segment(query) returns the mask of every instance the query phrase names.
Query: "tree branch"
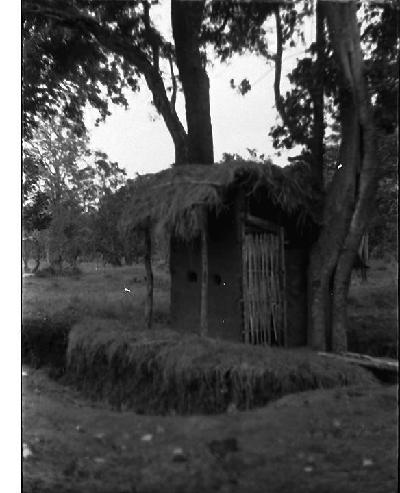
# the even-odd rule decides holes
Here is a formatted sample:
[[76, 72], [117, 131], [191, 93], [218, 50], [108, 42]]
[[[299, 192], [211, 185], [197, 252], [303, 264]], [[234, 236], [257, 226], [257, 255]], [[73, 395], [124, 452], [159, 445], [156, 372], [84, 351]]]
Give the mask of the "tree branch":
[[215, 33], [217, 36], [221, 34], [224, 30], [230, 17], [230, 11], [231, 10], [227, 9], [225, 17], [221, 25], [215, 32]]
[[292, 136], [296, 136], [297, 130], [296, 125], [291, 122], [285, 109], [283, 98], [280, 93], [280, 85], [282, 69], [283, 41], [283, 32], [280, 17], [280, 13], [279, 4], [274, 8], [274, 12], [276, 23], [276, 29], [277, 49], [276, 54], [274, 58], [275, 64], [274, 93], [275, 99], [275, 105], [280, 115], [283, 122], [284, 126], [286, 126]]
[[170, 54], [168, 57], [169, 64], [172, 83], [172, 93], [170, 101], [171, 106], [175, 109], [177, 92], [177, 86], [176, 77], [174, 73], [174, 71], [172, 55]]
[[61, 8], [47, 3], [38, 7], [27, 4], [23, 11], [24, 15], [38, 15], [44, 18], [55, 18], [66, 26], [75, 29], [79, 29], [86, 34], [89, 33], [100, 46], [108, 52], [114, 52], [123, 57], [140, 72], [144, 75], [147, 84], [153, 95], [153, 100], [156, 108], [163, 118], [175, 145], [176, 160], [185, 162], [187, 151], [187, 134], [174, 108], [171, 104], [167, 96], [164, 83], [158, 68], [158, 61], [153, 59], [154, 66], [142, 50], [134, 44], [134, 39], [100, 24], [96, 18], [86, 14], [68, 3]]
[[157, 70], [159, 70], [159, 66], [160, 40], [158, 34], [155, 30], [151, 25], [150, 20], [150, 5], [148, 0], [144, 0], [142, 3], [144, 11], [145, 36], [149, 42], [151, 46], [153, 57], [153, 67]]

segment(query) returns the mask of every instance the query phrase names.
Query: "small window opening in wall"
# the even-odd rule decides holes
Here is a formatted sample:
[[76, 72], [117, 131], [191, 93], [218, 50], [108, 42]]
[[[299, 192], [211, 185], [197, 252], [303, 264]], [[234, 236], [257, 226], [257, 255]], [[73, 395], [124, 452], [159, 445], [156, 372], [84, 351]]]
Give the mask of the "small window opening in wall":
[[222, 283], [222, 279], [220, 275], [219, 274], [215, 274], [214, 277], [214, 281], [216, 285], [220, 286]]
[[197, 282], [197, 273], [194, 271], [188, 271], [187, 278], [189, 282], [193, 282], [193, 283]]

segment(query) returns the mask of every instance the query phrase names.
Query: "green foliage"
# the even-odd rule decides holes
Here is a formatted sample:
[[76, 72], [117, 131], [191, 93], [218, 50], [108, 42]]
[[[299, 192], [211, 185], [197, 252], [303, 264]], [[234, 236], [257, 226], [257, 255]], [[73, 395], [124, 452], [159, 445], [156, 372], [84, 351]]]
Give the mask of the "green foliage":
[[31, 232], [35, 230], [42, 230], [47, 228], [51, 221], [51, 214], [49, 208], [49, 197], [46, 192], [38, 190], [33, 196], [31, 201], [24, 203], [22, 214], [23, 227], [27, 232]]
[[84, 219], [83, 214], [74, 203], [61, 203], [53, 211], [52, 220], [48, 229], [48, 247], [50, 254], [50, 264], [61, 270], [64, 261], [75, 267], [79, 257], [84, 251], [84, 245], [89, 239], [85, 238]]
[[[89, 141], [86, 136], [79, 137], [70, 129], [64, 126], [62, 120], [54, 118], [50, 124], [41, 123], [33, 132], [30, 139], [24, 141], [24, 195], [23, 214], [24, 228], [27, 233], [46, 229], [46, 233], [43, 237], [53, 270], [61, 271], [64, 261], [73, 266], [77, 263], [79, 256], [95, 254], [96, 248], [93, 227], [99, 203], [103, 197], [108, 197], [124, 183], [126, 172], [115, 162], [110, 162], [106, 154], [98, 151], [92, 152], [88, 150]], [[112, 242], [112, 231], [107, 238]], [[100, 241], [104, 243], [105, 238], [101, 237]]]
[[[369, 238], [369, 247], [370, 255], [376, 258], [387, 258], [397, 259], [398, 203], [398, 167], [397, 163], [398, 159], [397, 142], [398, 138], [397, 133], [387, 134], [382, 130], [377, 133], [377, 141], [381, 164], [381, 169], [379, 169], [379, 180], [378, 180], [374, 214], [370, 219], [368, 228]], [[328, 187], [331, 181], [340, 161], [339, 156], [339, 144], [333, 143], [326, 147], [325, 152], [325, 183]]]
[[273, 11], [273, 5], [267, 2], [260, 2], [256, 4], [252, 2], [247, 3], [234, 1], [223, 1], [221, 2], [207, 2], [206, 9], [202, 29], [201, 39], [204, 44], [211, 44], [214, 48], [216, 55], [223, 61], [227, 60], [235, 53], [242, 53], [249, 50], [267, 54], [267, 45], [265, 41], [265, 31], [263, 25], [266, 19]]
[[397, 108], [394, 103], [398, 97], [399, 86], [398, 55], [400, 47], [400, 40], [398, 31], [400, 7], [395, 4], [385, 3], [380, 10], [371, 6], [366, 8], [365, 17], [365, 28], [362, 34], [362, 42], [366, 53], [365, 57], [366, 75], [374, 104], [374, 119], [379, 130], [386, 134], [392, 134], [396, 129], [398, 118]]
[[[327, 133], [329, 141], [337, 141], [339, 132], [338, 111], [338, 94], [337, 90], [339, 74], [329, 42], [326, 40], [323, 55], [323, 69], [321, 81], [317, 75], [317, 64], [316, 59], [317, 47], [314, 42], [308, 49], [309, 56], [299, 60], [297, 66], [288, 76], [292, 88], [285, 96], [283, 100], [284, 108], [290, 122], [290, 130], [287, 126], [279, 124], [272, 128], [270, 132], [275, 148], [291, 148], [295, 145], [301, 145], [310, 148], [312, 139], [313, 109], [313, 95], [318, 87], [323, 84], [324, 94], [325, 125], [330, 129]], [[362, 33], [361, 38], [365, 61], [366, 77], [371, 98], [373, 102], [373, 108], [375, 123], [380, 130], [386, 133], [392, 133], [396, 130], [397, 110], [393, 102], [397, 100], [398, 86], [398, 60], [399, 40], [396, 28], [399, 12], [398, 7], [389, 4], [365, 6], [362, 15]]]
[[86, 136], [79, 137], [70, 129], [64, 126], [62, 120], [54, 117], [49, 123], [43, 122], [37, 127], [29, 138], [25, 138], [23, 145], [23, 165], [24, 183], [33, 184], [26, 188], [25, 202], [30, 202], [39, 191], [47, 195], [50, 208], [55, 206], [63, 201], [72, 200], [78, 202], [82, 201], [83, 187], [82, 182], [84, 171], [84, 161], [88, 154], [88, 140]]
[[[278, 8], [283, 22], [283, 39], [293, 44], [298, 39], [304, 39], [302, 31], [302, 22], [305, 16], [311, 13], [309, 1], [304, 2], [303, 9], [296, 9], [294, 4], [287, 3], [228, 1], [206, 2], [201, 39], [203, 43], [211, 44], [216, 55], [222, 61], [226, 61], [235, 54], [242, 54], [246, 52], [256, 53], [264, 57], [268, 60], [273, 60], [274, 54], [269, 49], [265, 22]], [[242, 87], [246, 92], [249, 88], [245, 83]]]
[[127, 185], [121, 188], [116, 193], [106, 193], [100, 201], [98, 210], [93, 217], [94, 241], [96, 251], [102, 255], [105, 261], [115, 266], [121, 266], [124, 258], [126, 264], [130, 264], [139, 258], [143, 253], [143, 238], [139, 232], [132, 231], [125, 231], [119, 227], [120, 220], [127, 207], [134, 189], [134, 181], [130, 180]]
[[21, 343], [22, 364], [28, 364], [34, 368], [49, 367], [53, 376], [60, 376], [64, 373], [66, 365], [66, 356], [68, 340], [68, 335], [74, 320], [66, 318], [66, 312], [61, 318], [46, 319], [35, 319], [25, 320], [22, 322]]
[[348, 339], [349, 351], [357, 352], [379, 357], [388, 357], [397, 359], [398, 355], [398, 263], [392, 259], [388, 260], [389, 255], [385, 255], [383, 259], [371, 258], [369, 262], [370, 266], [368, 283], [363, 283], [354, 276], [349, 295], [348, 314], [349, 319], [348, 330]]
[[319, 80], [317, 63], [315, 58], [317, 47], [314, 42], [307, 50], [309, 55], [299, 60], [297, 66], [287, 75], [292, 87], [284, 96], [282, 101], [290, 128], [282, 124], [278, 124], [271, 129], [269, 134], [272, 138], [274, 147], [290, 149], [296, 145], [300, 145], [310, 149], [312, 144], [313, 134], [313, 97], [321, 84], [323, 84], [325, 100], [325, 112], [329, 116], [328, 120], [334, 119], [330, 124], [330, 132], [336, 133], [335, 120], [337, 116], [337, 81], [338, 75], [329, 44], [324, 46], [322, 80]]
[[[79, 12], [72, 8], [78, 5], [87, 16], [92, 11], [93, 3], [89, 1], [71, 2], [67, 0], [24, 0], [22, 4], [23, 22], [22, 28], [23, 42], [23, 82], [22, 89], [24, 134], [29, 135], [37, 126], [39, 121], [49, 120], [58, 115], [62, 118], [65, 126], [69, 126], [80, 136], [84, 130], [84, 108], [88, 104], [97, 109], [100, 115], [99, 119], [104, 119], [109, 113], [109, 102], [127, 105], [123, 91], [126, 86], [137, 90], [137, 77], [135, 71], [117, 54], [107, 53], [86, 28], [73, 15]], [[107, 19], [107, 11], [112, 9], [111, 2], [104, 2], [104, 7], [99, 6], [96, 10]]]
[[381, 132], [378, 136], [378, 140], [379, 152], [381, 157], [382, 167], [379, 174], [379, 179], [376, 200], [376, 212], [370, 222], [369, 229], [370, 250], [373, 256], [380, 258], [387, 256], [397, 259], [398, 237], [398, 137], [397, 132], [392, 134], [386, 135]]

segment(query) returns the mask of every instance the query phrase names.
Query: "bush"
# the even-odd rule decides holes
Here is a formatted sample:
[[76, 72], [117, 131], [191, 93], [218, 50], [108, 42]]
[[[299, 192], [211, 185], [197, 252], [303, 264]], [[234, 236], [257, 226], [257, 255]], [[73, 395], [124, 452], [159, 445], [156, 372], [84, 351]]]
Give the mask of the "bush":
[[116, 408], [133, 408], [136, 412], [162, 414], [172, 411], [183, 414], [192, 413], [215, 413], [224, 412], [232, 402], [239, 409], [248, 409], [263, 405], [285, 394], [312, 389], [333, 387], [354, 384], [368, 384], [375, 381], [374, 377], [364, 369], [321, 357], [307, 350], [289, 350], [280, 348], [258, 347], [189, 335], [184, 335], [168, 330], [137, 331], [114, 320], [87, 319], [74, 326], [69, 335], [67, 362], [67, 379], [94, 399], [106, 400]]
[[384, 357], [396, 359], [398, 354], [397, 341], [397, 332], [396, 327], [391, 319], [379, 318], [371, 314], [368, 320], [354, 317], [351, 321], [348, 333], [348, 351], [355, 352], [377, 357]]
[[44, 278], [55, 277], [59, 276], [60, 277], [76, 277], [78, 278], [83, 274], [80, 268], [76, 266], [65, 266], [60, 271], [51, 266], [47, 267], [42, 269], [36, 272], [36, 277]]
[[64, 374], [66, 366], [66, 357], [68, 341], [68, 335], [76, 319], [65, 317], [65, 314], [60, 314], [53, 318], [40, 318], [23, 320], [22, 325], [21, 340], [22, 362], [36, 368], [45, 367], [49, 367], [51, 371], [51, 375], [57, 377]]

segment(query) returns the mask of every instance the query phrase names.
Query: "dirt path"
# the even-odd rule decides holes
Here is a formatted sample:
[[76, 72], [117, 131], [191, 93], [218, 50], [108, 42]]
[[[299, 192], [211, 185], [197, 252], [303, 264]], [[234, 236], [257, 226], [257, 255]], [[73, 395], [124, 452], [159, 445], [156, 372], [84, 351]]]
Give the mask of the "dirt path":
[[24, 442], [28, 456], [24, 461], [24, 493], [61, 493], [74, 492], [97, 493], [203, 492], [322, 493], [392, 493], [396, 491], [396, 436], [396, 387], [353, 388], [311, 392], [288, 396], [264, 408], [254, 411], [216, 416], [166, 417], [137, 415], [132, 412], [118, 413], [82, 399], [77, 393], [48, 379], [44, 372], [25, 369], [27, 375], [23, 377]]

